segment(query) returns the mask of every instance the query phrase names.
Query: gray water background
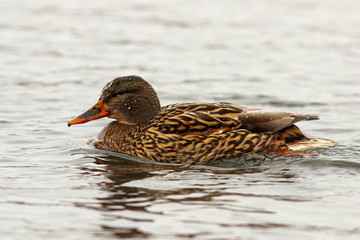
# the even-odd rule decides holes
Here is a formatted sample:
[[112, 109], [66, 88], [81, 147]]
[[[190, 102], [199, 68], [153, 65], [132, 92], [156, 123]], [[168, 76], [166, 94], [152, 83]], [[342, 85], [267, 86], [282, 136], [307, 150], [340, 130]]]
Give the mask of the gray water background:
[[[256, 0], [192, 1], [188, 0], [160, 1], [115, 1], [76, 0], [52, 1], [0, 0], [0, 196], [0, 239], [276, 239], [360, 239], [360, 116], [360, 2], [353, 0], [280, 0], [266, 1]], [[321, 115], [321, 120], [303, 123], [299, 125], [308, 136], [332, 139], [338, 142], [337, 147], [316, 150], [321, 155], [313, 157], [280, 157], [269, 159], [260, 166], [246, 167], [234, 164], [222, 163], [212, 166], [184, 167], [139, 163], [120, 155], [96, 150], [88, 143], [110, 120], [104, 119], [69, 128], [65, 123], [95, 103], [103, 86], [114, 77], [136, 73], [149, 81], [157, 91], [163, 105], [180, 102], [211, 102], [224, 101], [269, 109]]]

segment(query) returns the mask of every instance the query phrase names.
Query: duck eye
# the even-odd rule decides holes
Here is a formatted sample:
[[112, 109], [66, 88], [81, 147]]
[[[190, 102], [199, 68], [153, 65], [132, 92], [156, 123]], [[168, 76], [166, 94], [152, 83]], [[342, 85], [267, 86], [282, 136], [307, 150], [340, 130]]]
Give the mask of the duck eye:
[[116, 95], [122, 95], [126, 93], [125, 91], [121, 90], [117, 92], [116, 91]]
[[104, 98], [104, 102], [109, 102], [110, 100], [111, 99], [117, 96], [122, 95], [126, 93], [128, 93], [122, 90], [119, 91], [115, 92], [114, 92], [109, 95], [108, 96]]

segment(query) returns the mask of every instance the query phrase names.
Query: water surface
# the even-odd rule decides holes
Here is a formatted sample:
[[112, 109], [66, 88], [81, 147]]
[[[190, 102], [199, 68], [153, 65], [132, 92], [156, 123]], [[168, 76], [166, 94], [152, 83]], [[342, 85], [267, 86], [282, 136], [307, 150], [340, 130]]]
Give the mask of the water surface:
[[[5, 239], [275, 239], [359, 239], [360, 235], [360, 146], [360, 14], [360, 3], [348, 0], [254, 1], [250, 0], [202, 1], [179, 0], [171, 1], [49, 1], [1, 0], [0, 5], [0, 90], [1, 111], [0, 120], [0, 235]], [[200, 101], [207, 102], [225, 101], [269, 109], [321, 115], [321, 120], [299, 124], [308, 136], [332, 139], [339, 143], [336, 147], [317, 150], [318, 156], [306, 157], [266, 157], [265, 162], [247, 165], [240, 161], [221, 161], [209, 166], [182, 166], [162, 165], [135, 161], [122, 155], [97, 150], [88, 144], [109, 121], [104, 119], [68, 128], [66, 122], [95, 103], [102, 87], [114, 77], [135, 73], [148, 80], [156, 89], [163, 104]]]

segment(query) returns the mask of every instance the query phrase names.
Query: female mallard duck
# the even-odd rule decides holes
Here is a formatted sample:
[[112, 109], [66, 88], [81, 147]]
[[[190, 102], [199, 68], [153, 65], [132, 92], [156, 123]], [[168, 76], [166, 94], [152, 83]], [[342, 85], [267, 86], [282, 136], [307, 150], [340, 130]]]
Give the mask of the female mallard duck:
[[319, 119], [317, 115], [298, 115], [286, 112], [274, 111], [265, 111], [259, 108], [254, 108], [235, 105], [228, 103], [187, 103], [175, 104], [161, 107], [156, 93], [150, 84], [138, 76], [126, 76], [117, 78], [107, 84], [103, 90], [98, 102], [90, 109], [69, 122], [68, 126], [84, 123], [98, 118], [107, 117], [117, 119], [105, 127], [99, 135], [99, 141], [94, 144], [96, 148], [124, 153], [136, 157], [159, 162], [197, 164], [219, 159], [226, 159], [239, 157], [250, 153], [266, 151], [272, 151], [276, 152], [289, 150], [289, 145], [302, 141], [310, 140], [293, 124], [299, 121]]

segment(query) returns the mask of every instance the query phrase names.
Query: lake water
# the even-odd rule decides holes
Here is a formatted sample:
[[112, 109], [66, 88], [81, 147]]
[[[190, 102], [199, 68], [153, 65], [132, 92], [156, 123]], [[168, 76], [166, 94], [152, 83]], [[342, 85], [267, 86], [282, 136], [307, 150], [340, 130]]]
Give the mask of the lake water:
[[[159, 1], [115, 1], [76, 0], [52, 1], [1, 0], [0, 5], [0, 90], [1, 113], [0, 118], [0, 239], [231, 239], [360, 239], [360, 2], [348, 0], [283, 0], [265, 1], [257, 0], [193, 1], [189, 0]], [[267, 157], [263, 164], [244, 165], [239, 162], [220, 162], [207, 166], [175, 166], [138, 162], [121, 155], [97, 150], [87, 143], [111, 120], [104, 119], [68, 128], [67, 121], [86, 110], [96, 102], [103, 86], [115, 77], [130, 74], [140, 75], [151, 83], [157, 91], [163, 105], [180, 102], [211, 102], [224, 101], [269, 109], [321, 115], [321, 120], [298, 124], [308, 136], [332, 139], [339, 143], [335, 147], [316, 150], [318, 156], [306, 157]]]

